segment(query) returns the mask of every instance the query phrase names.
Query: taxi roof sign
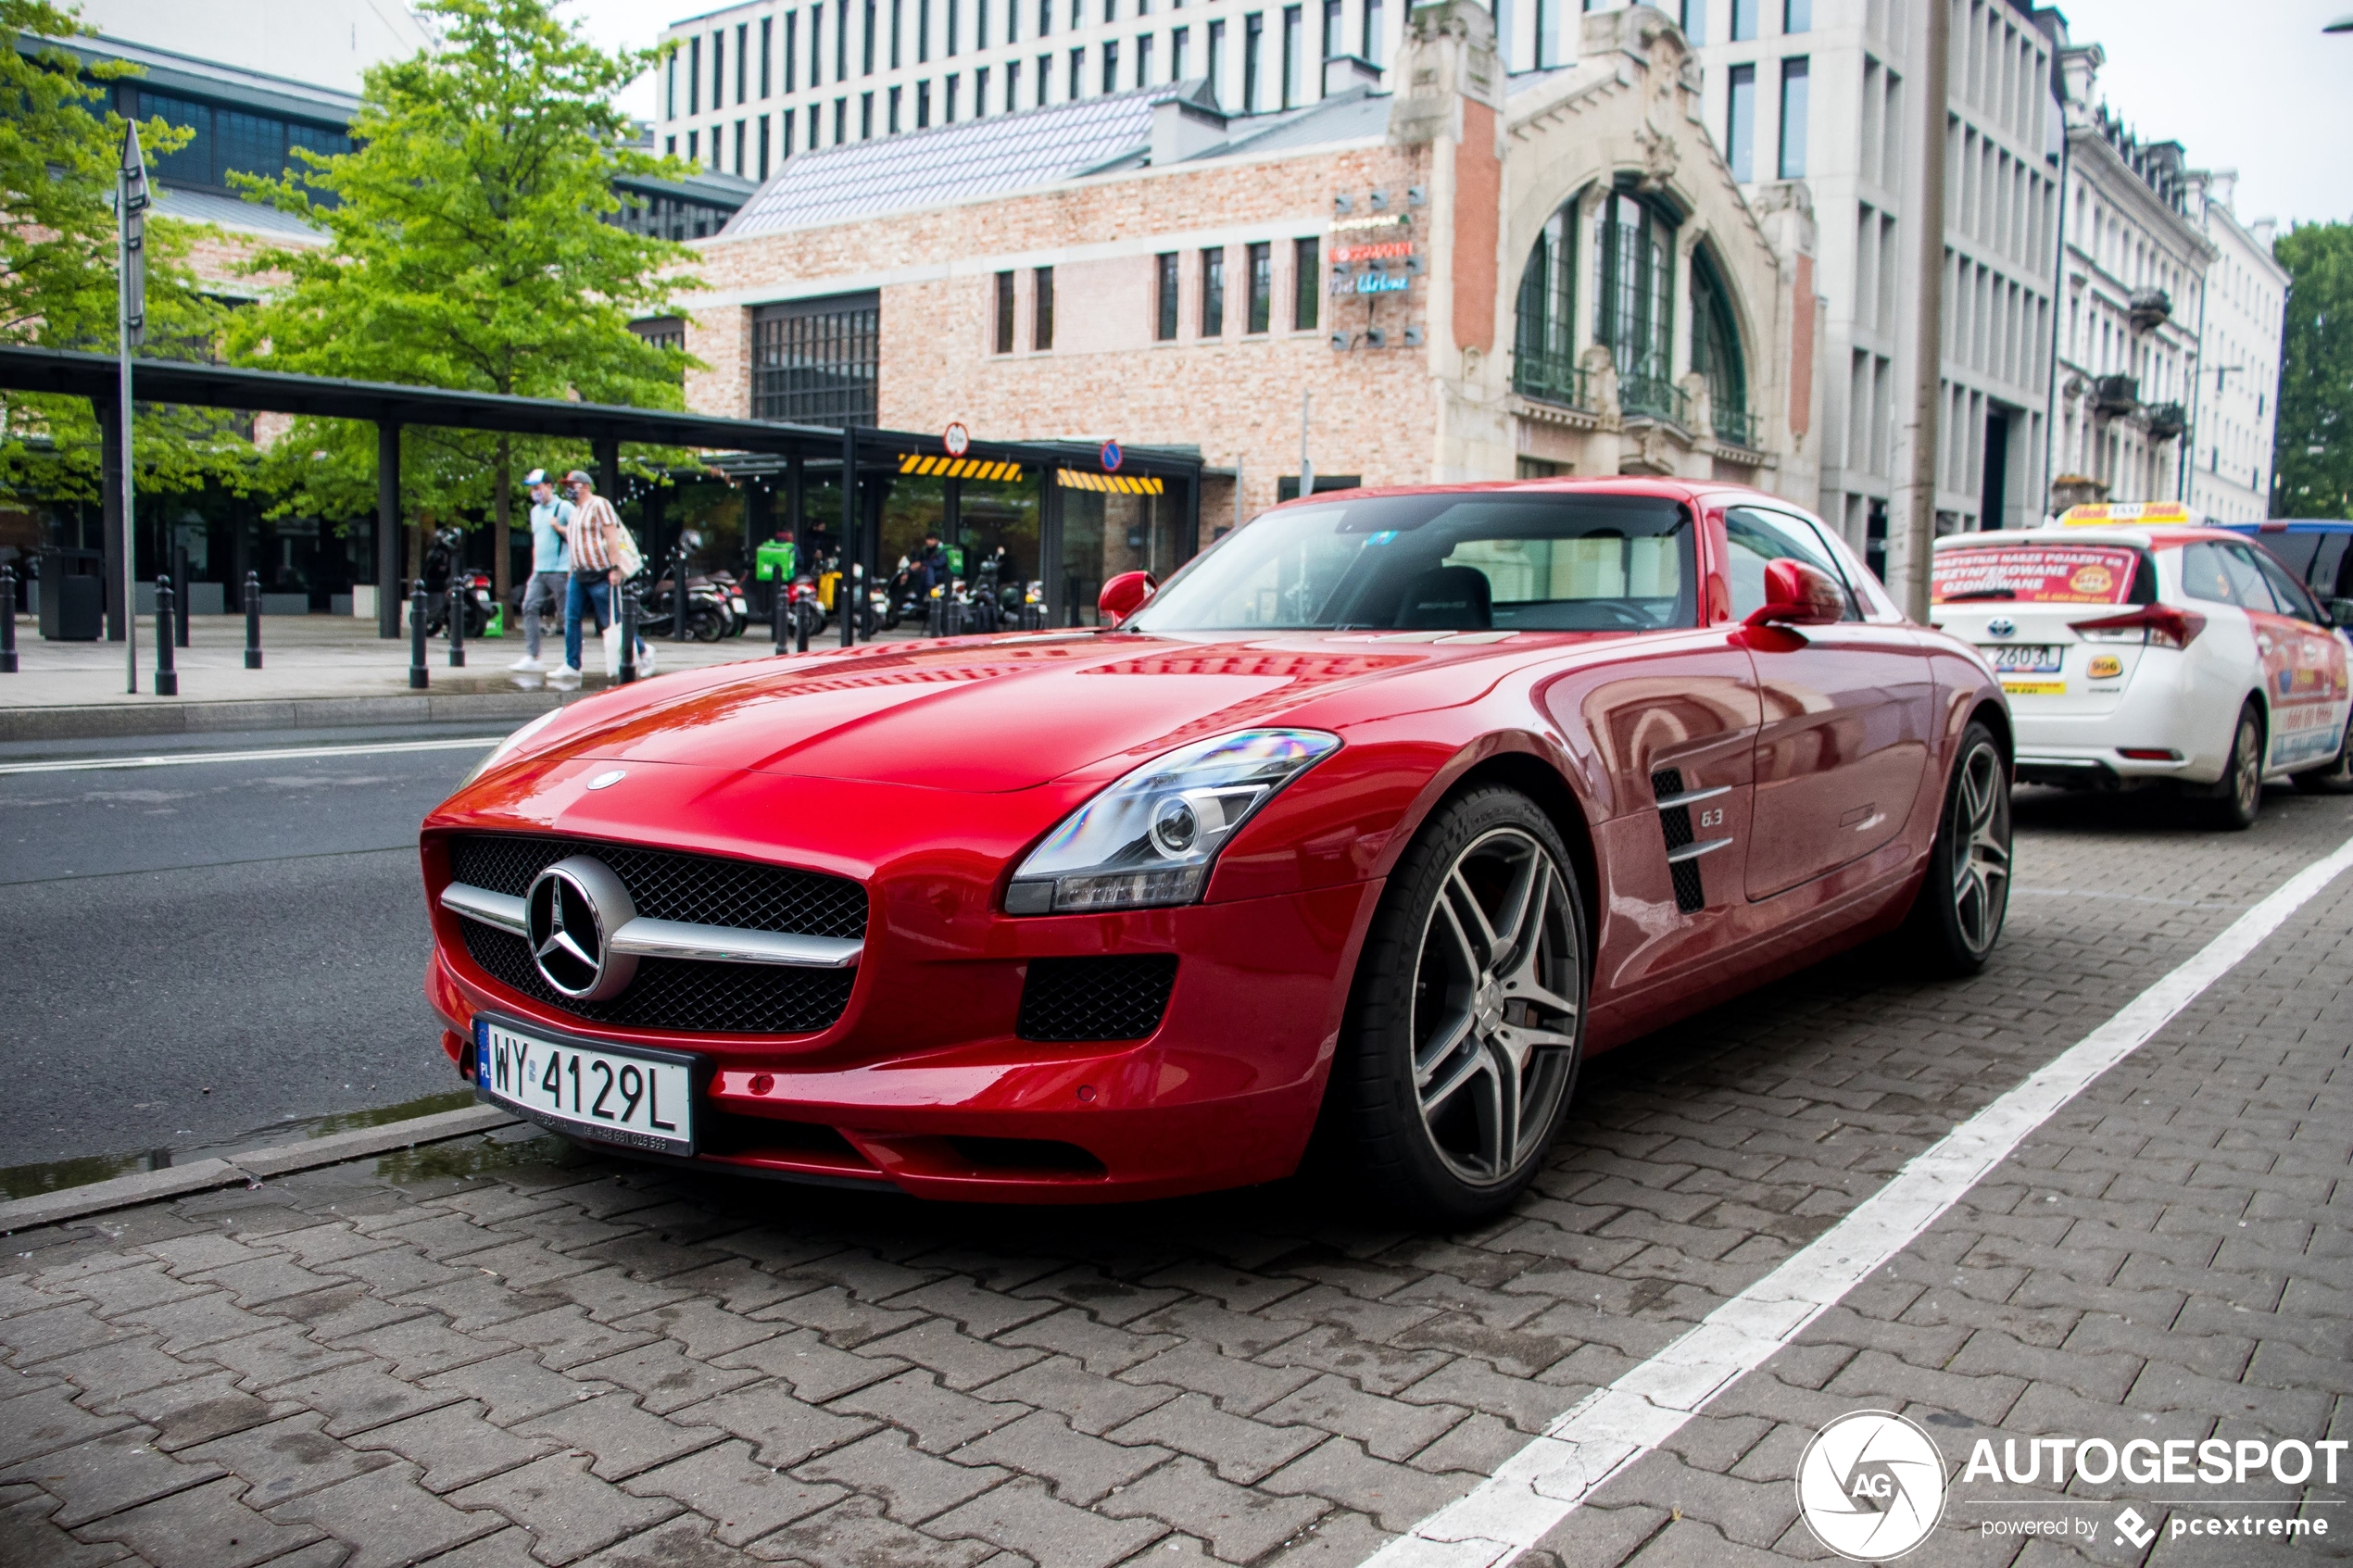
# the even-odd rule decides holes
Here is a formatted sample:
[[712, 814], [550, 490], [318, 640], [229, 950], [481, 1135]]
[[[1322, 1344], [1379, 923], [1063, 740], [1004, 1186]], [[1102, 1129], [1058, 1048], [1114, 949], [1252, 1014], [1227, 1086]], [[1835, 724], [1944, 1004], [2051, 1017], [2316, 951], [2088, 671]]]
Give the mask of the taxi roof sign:
[[2058, 520], [2061, 526], [2195, 526], [2204, 524], [2205, 519], [2181, 503], [2153, 502], [2144, 503], [2080, 504], [2070, 508]]

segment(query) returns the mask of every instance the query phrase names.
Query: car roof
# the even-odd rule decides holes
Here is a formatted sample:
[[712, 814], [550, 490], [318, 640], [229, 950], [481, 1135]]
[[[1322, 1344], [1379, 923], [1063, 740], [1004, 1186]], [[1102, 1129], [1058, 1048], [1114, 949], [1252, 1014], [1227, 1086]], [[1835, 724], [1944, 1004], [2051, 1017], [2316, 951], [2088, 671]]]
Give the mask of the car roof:
[[2227, 522], [2215, 525], [2239, 533], [2353, 533], [2353, 520], [2340, 519], [2274, 519], [2257, 522]]
[[1710, 480], [1687, 480], [1662, 476], [1617, 475], [1589, 477], [1566, 476], [1503, 481], [1450, 483], [1325, 490], [1279, 503], [1277, 508], [1353, 498], [1367, 499], [1426, 495], [1504, 493], [1611, 495], [1668, 499], [1692, 504], [1750, 500], [1811, 513], [1805, 506], [1755, 488]]

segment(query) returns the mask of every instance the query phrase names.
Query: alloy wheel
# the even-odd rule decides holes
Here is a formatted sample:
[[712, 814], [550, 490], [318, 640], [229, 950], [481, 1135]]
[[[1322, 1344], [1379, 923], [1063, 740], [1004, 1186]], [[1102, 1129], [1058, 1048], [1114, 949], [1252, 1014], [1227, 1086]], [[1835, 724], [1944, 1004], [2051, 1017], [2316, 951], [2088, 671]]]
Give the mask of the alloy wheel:
[[1973, 954], [1988, 950], [1999, 934], [2006, 910], [2010, 871], [2012, 834], [2008, 797], [2001, 755], [1993, 744], [1981, 742], [1961, 763], [1952, 829], [1953, 895], [1956, 918], [1962, 938]]
[[2233, 759], [2234, 771], [2233, 781], [2233, 796], [2242, 816], [2252, 818], [2259, 809], [2261, 793], [2262, 743], [2259, 726], [2252, 713], [2242, 715]]
[[1579, 1043], [1581, 964], [1567, 884], [1553, 856], [1533, 835], [1516, 827], [1499, 827], [1477, 838], [1452, 863], [1423, 924], [1409, 1020], [1415, 1089], [1425, 1131], [1441, 1160], [1461, 1180], [1479, 1186], [1503, 1183], [1541, 1148], [1574, 1078]]

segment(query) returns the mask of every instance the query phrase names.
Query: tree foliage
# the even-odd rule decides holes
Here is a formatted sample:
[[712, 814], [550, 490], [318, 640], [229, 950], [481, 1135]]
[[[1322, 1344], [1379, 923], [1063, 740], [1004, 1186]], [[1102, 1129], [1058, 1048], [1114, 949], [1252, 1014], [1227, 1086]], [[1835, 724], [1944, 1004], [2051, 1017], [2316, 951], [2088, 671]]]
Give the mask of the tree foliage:
[[[257, 256], [251, 266], [287, 282], [233, 324], [235, 352], [267, 368], [367, 380], [667, 408], [682, 407], [683, 353], [648, 345], [628, 326], [694, 281], [676, 272], [685, 248], [604, 220], [619, 205], [610, 182], [622, 174], [683, 177], [685, 166], [641, 152], [613, 95], [650, 64], [650, 54], [599, 52], [546, 0], [427, 0], [421, 9], [442, 46], [368, 71], [349, 155], [302, 154], [306, 167], [276, 181], [244, 180], [249, 194], [298, 215], [328, 234], [323, 248], [280, 247]], [[404, 434], [404, 500], [447, 522], [488, 508], [496, 525], [501, 592], [515, 470], [578, 460], [579, 448], [435, 428]], [[343, 517], [372, 509], [376, 441], [368, 426], [305, 420], [272, 451], [272, 475], [284, 486], [283, 509]]]
[[[123, 118], [105, 107], [107, 82], [137, 74], [139, 67], [106, 60], [86, 68], [69, 49], [37, 40], [66, 38], [93, 30], [44, 0], [0, 0], [0, 101], [13, 106], [0, 119], [0, 341], [113, 354], [117, 348], [117, 223], [113, 206], [125, 130]], [[94, 496], [101, 482], [98, 429], [91, 404], [80, 397], [0, 393], [0, 490], [59, 499]], [[161, 408], [141, 412], [134, 448], [142, 488], [184, 490], [216, 478], [242, 486], [250, 477], [254, 451], [228, 420], [204, 409]], [[151, 210], [146, 227], [147, 332], [142, 357], [207, 358], [222, 326], [223, 309], [200, 293], [186, 258], [195, 229]], [[191, 133], [152, 119], [139, 128], [148, 160], [184, 144]]]
[[2272, 516], [2353, 518], [2353, 224], [2333, 222], [2298, 226], [2278, 239], [2273, 253], [2291, 275], [2284, 313], [2283, 366], [2278, 397]]

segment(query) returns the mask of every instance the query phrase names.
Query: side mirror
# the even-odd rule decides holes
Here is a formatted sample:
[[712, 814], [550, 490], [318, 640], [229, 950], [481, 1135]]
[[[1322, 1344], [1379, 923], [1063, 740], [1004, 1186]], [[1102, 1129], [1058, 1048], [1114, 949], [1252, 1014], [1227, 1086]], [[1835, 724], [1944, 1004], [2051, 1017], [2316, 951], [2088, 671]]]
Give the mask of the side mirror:
[[1819, 569], [1791, 558], [1769, 560], [1765, 569], [1766, 603], [1745, 619], [1749, 626], [1824, 624], [1841, 621], [1845, 613], [1845, 600], [1843, 589]]
[[1115, 575], [1104, 583], [1099, 594], [1098, 609], [1108, 624], [1115, 627], [1122, 624], [1147, 604], [1157, 589], [1157, 581], [1149, 571], [1132, 571]]

